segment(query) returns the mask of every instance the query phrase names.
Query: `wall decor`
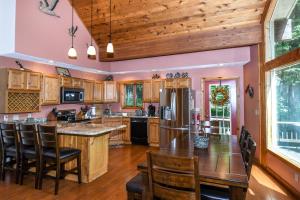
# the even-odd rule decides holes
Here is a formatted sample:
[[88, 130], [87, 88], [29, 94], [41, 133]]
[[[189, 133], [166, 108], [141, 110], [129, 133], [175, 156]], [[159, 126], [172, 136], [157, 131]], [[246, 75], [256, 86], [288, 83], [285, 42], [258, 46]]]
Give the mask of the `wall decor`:
[[76, 37], [76, 35], [75, 35], [78, 29], [78, 28], [77, 24], [76, 26], [73, 26], [68, 29], [70, 37], [71, 36], [72, 37]]
[[40, 11], [48, 15], [58, 17], [58, 18], [61, 17], [57, 15], [54, 11], [59, 1], [60, 0], [53, 0], [49, 3], [48, 4], [48, 0], [41, 0], [40, 3], [39, 9], [42, 10]]
[[178, 71], [176, 74], [175, 72], [174, 78], [180, 78], [181, 76], [181, 75]]
[[152, 79], [159, 79], [160, 77], [160, 75], [158, 74], [153, 74]]
[[106, 81], [113, 81], [113, 75], [110, 75], [106, 77], [105, 80]]
[[173, 77], [173, 73], [167, 73], [166, 76], [167, 79], [172, 79]]
[[245, 91], [245, 93], [249, 95], [249, 97], [253, 98], [254, 96], [254, 89], [249, 83]]
[[25, 68], [24, 67], [22, 63], [20, 61], [16, 60], [15, 62], [20, 68], [20, 70], [22, 70], [31, 71]]
[[57, 67], [56, 66], [56, 70], [58, 75], [71, 77], [71, 75], [68, 69], [67, 68]]
[[188, 72], [184, 72], [181, 74], [181, 78], [188, 78], [189, 76]]

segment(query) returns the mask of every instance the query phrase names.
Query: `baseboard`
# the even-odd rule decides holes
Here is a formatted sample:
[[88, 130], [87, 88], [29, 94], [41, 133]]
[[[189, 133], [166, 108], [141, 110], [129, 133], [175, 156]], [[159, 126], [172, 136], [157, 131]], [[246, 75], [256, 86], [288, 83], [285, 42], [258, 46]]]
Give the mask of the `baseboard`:
[[271, 176], [277, 181], [285, 187], [296, 199], [299, 199], [300, 197], [300, 192], [297, 191], [296, 188], [291, 185], [285, 180], [276, 173], [275, 171], [268, 167], [263, 167], [262, 165], [258, 164], [258, 165], [262, 168]]

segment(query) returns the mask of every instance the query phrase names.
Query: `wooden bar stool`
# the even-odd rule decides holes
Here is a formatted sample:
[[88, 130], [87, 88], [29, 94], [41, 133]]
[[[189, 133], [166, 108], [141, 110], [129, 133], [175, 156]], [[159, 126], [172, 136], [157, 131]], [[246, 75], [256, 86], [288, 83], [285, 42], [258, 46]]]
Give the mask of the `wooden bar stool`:
[[[5, 174], [6, 170], [14, 171], [16, 174], [16, 184], [18, 184], [19, 180], [19, 162], [20, 160], [18, 138], [17, 134], [16, 125], [13, 123], [1, 123], [0, 125], [0, 129], [1, 157], [1, 168], [0, 172], [1, 174], [1, 178], [4, 182], [5, 178]], [[13, 166], [15, 163], [15, 169]]]
[[[40, 190], [42, 187], [43, 175], [53, 168], [56, 172], [55, 181], [55, 195], [59, 194], [58, 193], [59, 185], [59, 179], [63, 177], [66, 174], [74, 174], [78, 175], [78, 183], [81, 183], [81, 151], [78, 149], [63, 147], [64, 148], [59, 147], [59, 143], [57, 131], [56, 126], [38, 125], [38, 131], [40, 139], [41, 149], [41, 158], [40, 169], [41, 167], [39, 178], [40, 176], [39, 186]], [[65, 171], [64, 168], [65, 163], [77, 159], [77, 167], [68, 171]]]
[[[40, 168], [40, 160], [41, 162], [40, 154], [40, 150], [37, 131], [36, 130], [36, 126], [32, 124], [19, 124], [19, 132], [18, 130], [20, 145], [20, 184], [22, 185], [23, 183], [24, 173], [27, 173], [29, 168], [33, 166], [36, 168], [35, 173], [35, 188], [38, 189], [39, 176]], [[34, 161], [30, 163], [29, 162], [29, 161]]]

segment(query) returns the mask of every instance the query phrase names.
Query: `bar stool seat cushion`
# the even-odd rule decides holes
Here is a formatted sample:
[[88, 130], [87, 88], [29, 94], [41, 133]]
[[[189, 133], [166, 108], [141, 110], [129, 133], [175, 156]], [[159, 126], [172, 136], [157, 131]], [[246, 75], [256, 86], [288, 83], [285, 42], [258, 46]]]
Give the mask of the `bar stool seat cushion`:
[[141, 173], [139, 174], [134, 177], [129, 181], [126, 184], [126, 190], [129, 192], [135, 193], [142, 194], [142, 193], [144, 189], [144, 185], [142, 175]]
[[[60, 156], [59, 154], [60, 158], [61, 159], [62, 159], [78, 155], [82, 152], [78, 149], [63, 147], [64, 148], [60, 148], [59, 150]], [[43, 156], [50, 158], [51, 158], [55, 159], [56, 157], [55, 149], [53, 148], [46, 148], [44, 149], [43, 150]]]
[[229, 193], [230, 195], [230, 193], [229, 189], [225, 188], [216, 187], [207, 185], [202, 185], [200, 186], [201, 190], [201, 199], [204, 200], [229, 200], [230, 198]]

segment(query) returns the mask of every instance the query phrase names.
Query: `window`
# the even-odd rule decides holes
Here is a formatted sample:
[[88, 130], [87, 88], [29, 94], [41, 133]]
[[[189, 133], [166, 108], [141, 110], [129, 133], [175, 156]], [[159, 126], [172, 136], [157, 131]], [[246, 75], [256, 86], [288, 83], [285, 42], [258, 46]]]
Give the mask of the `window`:
[[267, 73], [267, 127], [268, 131], [267, 148], [273, 152], [279, 155], [297, 166], [300, 166], [300, 63], [295, 65], [273, 69]]
[[122, 107], [128, 108], [132, 108], [143, 107], [143, 84], [141, 83], [134, 83], [130, 84], [125, 84], [124, 87], [124, 106]]
[[[209, 103], [210, 109], [210, 120], [213, 121], [219, 121], [220, 127], [220, 133], [224, 133], [229, 134], [231, 133], [231, 106], [230, 102], [224, 105], [225, 106], [216, 105], [212, 104], [212, 102]], [[214, 84], [210, 84], [209, 89], [209, 94], [211, 97], [211, 93], [220, 85]], [[230, 86], [228, 85], [222, 85], [229, 93], [230, 95]], [[223, 95], [222, 94], [218, 94], [217, 97], [217, 99], [222, 99], [223, 97]]]
[[267, 43], [267, 60], [270, 60], [287, 53], [295, 49], [300, 47], [300, 0], [277, 0], [276, 6], [269, 23], [269, 34], [266, 39], [270, 42]]

